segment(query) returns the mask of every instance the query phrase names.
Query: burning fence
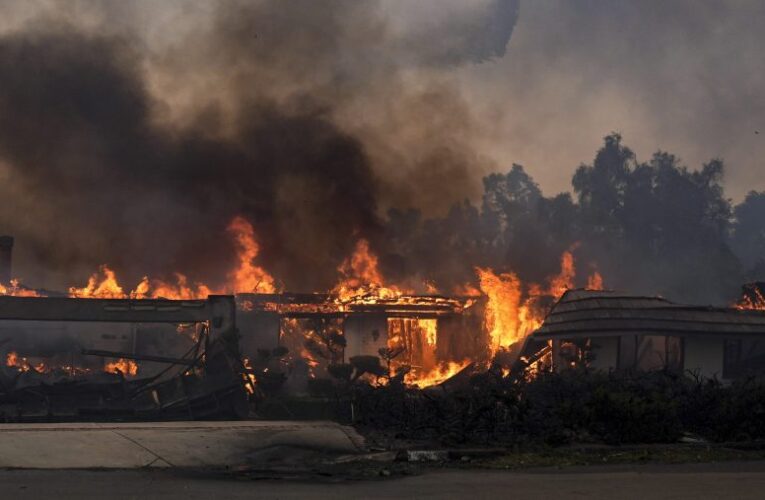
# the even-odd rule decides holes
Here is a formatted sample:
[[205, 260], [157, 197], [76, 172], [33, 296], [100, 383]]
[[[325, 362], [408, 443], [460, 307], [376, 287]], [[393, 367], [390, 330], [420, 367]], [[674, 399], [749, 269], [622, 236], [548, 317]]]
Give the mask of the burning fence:
[[[24, 307], [39, 301], [36, 310], [43, 317], [25, 318], [35, 320], [51, 319], [45, 311], [56, 299], [108, 307], [112, 302], [128, 309], [184, 307], [221, 294], [236, 295], [237, 342], [228, 344], [228, 365], [236, 366], [223, 372], [234, 375], [246, 392], [287, 390], [301, 393], [310, 382], [332, 378], [364, 380], [373, 385], [387, 384], [392, 378], [410, 386], [425, 387], [440, 383], [469, 366], [488, 367], [493, 362], [509, 368], [523, 338], [540, 326], [547, 310], [566, 290], [575, 286], [576, 275], [572, 250], [562, 253], [560, 273], [549, 278], [544, 284], [523, 283], [514, 273], [476, 267], [476, 281], [459, 287], [452, 296], [439, 294], [430, 283], [418, 286], [428, 293], [417, 294], [414, 287], [388, 283], [380, 270], [377, 257], [366, 240], [358, 240], [353, 253], [338, 266], [338, 282], [330, 291], [319, 293], [286, 293], [266, 270], [256, 264], [259, 248], [252, 226], [244, 219], [236, 216], [227, 228], [238, 250], [237, 264], [222, 287], [190, 282], [184, 274], [176, 273], [174, 280], [144, 278], [133, 288], [124, 288], [114, 271], [105, 265], [82, 286], [70, 286], [66, 298], [41, 298], [52, 293], [28, 288], [13, 280], [2, 291], [10, 299], [27, 297]], [[35, 352], [35, 347], [22, 353], [7, 347], [7, 370], [40, 376], [66, 375], [69, 379], [88, 376], [116, 377], [123, 381], [160, 380], [165, 369], [148, 369], [158, 365], [180, 366], [179, 380], [209, 366], [210, 358], [200, 346], [200, 329], [179, 317], [172, 334], [187, 343], [196, 356], [190, 359], [177, 353], [179, 346], [142, 346], [135, 342], [136, 334], [124, 336], [117, 349], [93, 349], [93, 344], [76, 345], [80, 355], [100, 357], [100, 364], [48, 353]], [[602, 278], [596, 273], [587, 278], [588, 286], [601, 288]], [[169, 338], [156, 332], [139, 336], [141, 339]], [[126, 322], [141, 322], [141, 317], [127, 315]]]

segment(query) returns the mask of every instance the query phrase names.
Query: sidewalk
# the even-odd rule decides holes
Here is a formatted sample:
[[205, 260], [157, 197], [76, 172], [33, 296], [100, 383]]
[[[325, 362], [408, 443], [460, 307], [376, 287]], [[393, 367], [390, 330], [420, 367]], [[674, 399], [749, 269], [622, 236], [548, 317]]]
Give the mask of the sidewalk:
[[363, 439], [352, 428], [330, 422], [233, 421], [229, 422], [185, 422], [127, 423], [0, 424], [0, 468], [65, 469], [80, 469], [99, 468], [114, 469], [186, 467], [234, 467], [252, 462], [253, 457], [271, 457], [280, 450], [305, 450], [337, 455], [355, 454], [363, 451]]

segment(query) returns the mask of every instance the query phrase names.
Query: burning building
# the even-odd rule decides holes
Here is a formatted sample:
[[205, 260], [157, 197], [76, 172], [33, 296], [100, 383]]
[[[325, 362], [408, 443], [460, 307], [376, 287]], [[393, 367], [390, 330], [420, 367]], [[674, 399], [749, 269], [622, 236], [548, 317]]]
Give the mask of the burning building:
[[[514, 273], [476, 267], [476, 282], [463, 284], [452, 294], [443, 294], [427, 283], [392, 284], [385, 279], [367, 240], [359, 239], [353, 251], [337, 268], [337, 285], [324, 292], [294, 293], [283, 291], [279, 281], [257, 264], [259, 248], [252, 225], [242, 217], [235, 217], [227, 228], [237, 251], [236, 265], [219, 285], [194, 282], [177, 272], [174, 280], [150, 279], [147, 275], [133, 288], [122, 287], [116, 272], [105, 264], [81, 286], [71, 286], [66, 293], [27, 288], [12, 278], [3, 289], [0, 332], [5, 335], [0, 346], [10, 378], [21, 376], [46, 385], [52, 380], [70, 382], [85, 376], [111, 374], [132, 385], [147, 386], [162, 382], [182, 390], [189, 376], [202, 374], [211, 380], [237, 381], [241, 389], [257, 396], [281, 394], [310, 395], [312, 386], [353, 380], [381, 386], [395, 380], [408, 386], [425, 387], [439, 384], [470, 366], [479, 371], [494, 364], [508, 370], [517, 359], [523, 339], [541, 325], [549, 306], [575, 283], [574, 257], [570, 250], [562, 254], [560, 272], [542, 284], [524, 283]], [[222, 321], [212, 310], [229, 300], [235, 310]], [[217, 344], [225, 354], [211, 372], [209, 349]], [[596, 272], [588, 278], [588, 286], [600, 288], [603, 281]], [[226, 335], [210, 335], [221, 321], [229, 325]], [[200, 317], [172, 311], [195, 310], [211, 312]], [[219, 398], [217, 388], [204, 392], [206, 398]], [[198, 382], [196, 387], [208, 387], [206, 382]], [[166, 408], [160, 397], [159, 409]]]
[[[245, 390], [249, 381], [245, 379], [236, 340], [236, 312], [233, 297], [211, 296], [204, 300], [182, 301], [143, 299], [81, 299], [62, 297], [22, 297], [0, 296], [0, 319], [4, 325], [2, 343], [22, 347], [22, 351], [7, 351], [6, 365], [0, 373], [0, 420], [13, 421], [198, 418], [218, 416], [244, 416], [247, 412]], [[142, 325], [200, 325], [199, 334], [185, 354], [176, 358], [145, 353], [98, 350], [91, 347], [119, 344], [125, 339], [117, 338], [108, 326], [115, 324]], [[32, 331], [38, 335], [37, 342], [24, 342]], [[160, 370], [151, 370], [151, 363], [162, 365]], [[51, 328], [40, 327], [42, 323], [57, 325]], [[56, 341], [60, 349], [51, 349]]]
[[651, 370], [666, 369], [696, 374], [702, 377], [728, 380], [747, 374], [760, 375], [765, 373], [765, 311], [751, 307], [759, 289], [756, 285], [749, 285], [744, 288], [747, 307], [742, 306], [726, 308], [677, 304], [660, 297], [637, 296], [609, 291], [570, 290], [565, 293], [552, 309], [542, 325], [530, 338], [537, 345], [551, 343], [553, 368], [557, 370], [582, 362], [595, 369], [608, 370], [624, 369]]
[[328, 365], [348, 362], [357, 357], [378, 356], [391, 363], [391, 368], [407, 367], [406, 381], [418, 385], [438, 383], [469, 364], [469, 360], [485, 359], [487, 355], [483, 321], [483, 301], [476, 297], [456, 297], [404, 295], [385, 298], [378, 295], [356, 296], [345, 300], [334, 294], [241, 294], [237, 296], [240, 313], [242, 351], [252, 353], [284, 347], [293, 353], [292, 362], [300, 358], [309, 365], [308, 377], [326, 376]]

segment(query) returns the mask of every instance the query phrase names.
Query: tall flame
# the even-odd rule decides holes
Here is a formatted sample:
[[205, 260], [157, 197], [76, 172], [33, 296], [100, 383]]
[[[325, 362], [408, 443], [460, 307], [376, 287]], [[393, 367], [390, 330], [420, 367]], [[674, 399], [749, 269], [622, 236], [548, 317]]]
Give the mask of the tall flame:
[[236, 293], [276, 293], [276, 288], [274, 278], [262, 268], [255, 265], [254, 262], [259, 253], [260, 249], [256, 239], [253, 226], [241, 216], [236, 216], [228, 226], [228, 232], [233, 236], [238, 248], [239, 267], [230, 274], [231, 282], [230, 291]]
[[[574, 288], [576, 272], [572, 250], [563, 251], [560, 262], [560, 273], [549, 278], [546, 288], [534, 283], [529, 283], [525, 288], [517, 276], [510, 272], [497, 274], [491, 268], [476, 268], [481, 291], [487, 298], [485, 324], [491, 338], [490, 352], [492, 356], [500, 349], [509, 347], [540, 327], [544, 319], [544, 309], [539, 303], [546, 297], [557, 301], [568, 289]], [[596, 272], [588, 277], [587, 289], [600, 290], [604, 287], [600, 273]]]
[[487, 297], [485, 317], [485, 323], [491, 339], [490, 352], [494, 353], [501, 347], [507, 347], [519, 340], [520, 334], [522, 287], [521, 282], [514, 273], [505, 273], [495, 274], [490, 268], [476, 268], [481, 290]]

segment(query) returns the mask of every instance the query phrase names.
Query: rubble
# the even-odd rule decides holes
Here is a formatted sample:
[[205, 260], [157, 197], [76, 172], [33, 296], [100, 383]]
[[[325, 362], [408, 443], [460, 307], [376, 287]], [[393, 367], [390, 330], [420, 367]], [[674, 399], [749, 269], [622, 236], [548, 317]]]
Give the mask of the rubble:
[[118, 369], [111, 373], [84, 368], [32, 366], [27, 362], [5, 368], [0, 375], [0, 420], [7, 422], [86, 420], [140, 420], [197, 419], [219, 417], [242, 417], [248, 414], [246, 380], [239, 350], [233, 297], [212, 296], [205, 300], [190, 301], [6, 297], [0, 297], [0, 319], [20, 321], [89, 321], [110, 322], [205, 323], [203, 333], [183, 358], [176, 359], [167, 357], [95, 350], [85, 350], [87, 354], [168, 363], [166, 368], [149, 377], [130, 377]]

